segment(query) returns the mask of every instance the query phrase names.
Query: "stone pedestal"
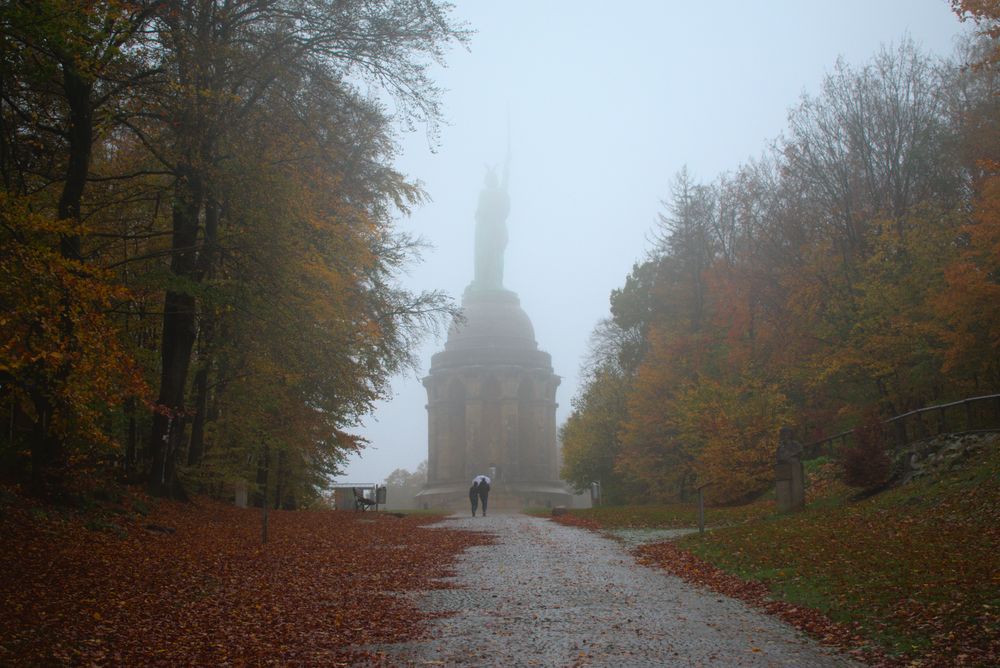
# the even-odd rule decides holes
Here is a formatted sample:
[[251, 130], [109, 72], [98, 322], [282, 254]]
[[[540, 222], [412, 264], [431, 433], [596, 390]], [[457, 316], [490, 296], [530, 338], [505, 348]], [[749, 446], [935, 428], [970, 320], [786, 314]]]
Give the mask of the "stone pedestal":
[[235, 506], [242, 508], [246, 508], [248, 503], [248, 491], [247, 482], [240, 480], [242, 481], [237, 482], [235, 486], [234, 496]]
[[801, 461], [797, 459], [786, 461], [780, 461], [775, 465], [776, 495], [777, 511], [782, 512], [792, 512], [804, 510], [805, 505], [804, 482], [804, 469]]
[[521, 308], [516, 293], [503, 289], [483, 289], [472, 286], [463, 294], [463, 321], [452, 324], [444, 351], [434, 354], [428, 376], [422, 381], [428, 392], [428, 483], [417, 496], [418, 507], [461, 510], [468, 506], [468, 488], [475, 474], [491, 474], [490, 509], [518, 509], [528, 506], [568, 505], [571, 496], [559, 479], [556, 433], [556, 389], [561, 379], [553, 373], [550, 355], [538, 349], [530, 319]]

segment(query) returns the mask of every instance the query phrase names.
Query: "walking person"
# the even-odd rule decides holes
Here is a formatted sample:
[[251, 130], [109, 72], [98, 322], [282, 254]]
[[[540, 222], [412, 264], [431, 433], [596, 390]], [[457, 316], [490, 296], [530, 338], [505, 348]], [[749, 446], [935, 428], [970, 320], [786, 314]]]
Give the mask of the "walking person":
[[[488, 497], [490, 489], [491, 480], [489, 476], [483, 475], [478, 475], [473, 480], [473, 485], [470, 489], [470, 499], [474, 489], [477, 495], [479, 503], [481, 503], [483, 516], [486, 516]], [[476, 501], [473, 499], [473, 515], [475, 515]]]
[[[474, 518], [477, 512], [479, 497], [479, 485], [477, 480], [474, 480], [472, 485], [469, 490], [469, 498], [471, 503], [472, 515]], [[485, 506], [484, 508], [484, 516], [485, 514]]]

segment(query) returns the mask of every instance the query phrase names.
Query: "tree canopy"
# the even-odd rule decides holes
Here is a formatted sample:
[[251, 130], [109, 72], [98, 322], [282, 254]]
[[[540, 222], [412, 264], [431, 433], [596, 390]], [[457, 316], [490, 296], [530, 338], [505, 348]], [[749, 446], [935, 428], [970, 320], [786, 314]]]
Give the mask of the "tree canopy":
[[240, 480], [271, 481], [276, 503], [308, 502], [321, 482], [364, 442], [349, 432], [385, 392], [391, 376], [412, 364], [413, 344], [453, 308], [438, 292], [412, 293], [400, 287], [395, 276], [420, 251], [420, 242], [396, 231], [393, 222], [425, 197], [419, 187], [394, 169], [397, 128], [421, 123], [433, 134], [442, 115], [429, 67], [470, 33], [450, 18], [450, 5], [432, 0], [378, 2], [218, 0], [15, 0], [0, 7], [2, 228], [3, 318], [0, 322], [0, 400], [11, 410], [11, 427], [0, 440], [4, 465], [31, 475], [39, 493], [64, 491], [70, 478], [91, 466], [143, 477], [156, 494], [183, 493], [184, 481], [224, 495]]
[[[606, 337], [608, 324], [599, 326], [598, 339], [618, 343], [604, 346], [587, 362], [590, 373], [563, 431], [564, 475], [580, 485], [585, 477], [610, 476], [629, 498], [681, 499], [708, 482], [715, 502], [734, 503], [769, 489], [779, 428], [792, 425], [801, 441], [816, 440], [849, 427], [872, 411], [888, 416], [941, 401], [1000, 390], [1000, 337], [995, 306], [1000, 298], [997, 150], [996, 12], [984, 3], [954, 3], [980, 25], [982, 36], [963, 45], [953, 59], [934, 60], [907, 40], [882, 50], [860, 68], [838, 62], [816, 95], [805, 95], [790, 112], [787, 131], [759, 158], [703, 184], [683, 170], [672, 185], [650, 254], [612, 295], [611, 320], [619, 337]], [[610, 394], [621, 409], [612, 416], [598, 398]]]

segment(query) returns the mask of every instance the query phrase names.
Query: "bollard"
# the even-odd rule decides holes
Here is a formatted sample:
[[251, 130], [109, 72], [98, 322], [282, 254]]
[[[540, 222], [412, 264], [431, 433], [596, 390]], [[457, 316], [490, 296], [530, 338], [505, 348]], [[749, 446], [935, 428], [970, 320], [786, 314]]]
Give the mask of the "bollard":
[[699, 488], [698, 492], [699, 498], [699, 533], [702, 534], [704, 533], [704, 497], [703, 488]]
[[709, 482], [702, 485], [697, 488], [698, 494], [698, 519], [699, 533], [704, 534], [705, 519], [704, 521], [704, 489], [715, 483]]

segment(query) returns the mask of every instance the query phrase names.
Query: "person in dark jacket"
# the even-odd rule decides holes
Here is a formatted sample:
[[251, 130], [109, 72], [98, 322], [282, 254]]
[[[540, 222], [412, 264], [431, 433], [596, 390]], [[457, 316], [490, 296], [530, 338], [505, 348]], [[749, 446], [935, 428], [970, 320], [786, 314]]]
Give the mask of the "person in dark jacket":
[[[478, 475], [473, 480], [473, 485], [470, 489], [470, 500], [474, 489], [478, 497], [478, 501], [482, 506], [482, 515], [486, 516], [488, 498], [491, 481], [490, 477], [485, 475]], [[475, 515], [477, 502], [473, 499], [473, 515]]]
[[[469, 497], [471, 505], [472, 512], [472, 516], [475, 517], [477, 512], [479, 497], [478, 481], [474, 481], [472, 485], [469, 490]], [[484, 516], [485, 514], [485, 507], [484, 509]]]

